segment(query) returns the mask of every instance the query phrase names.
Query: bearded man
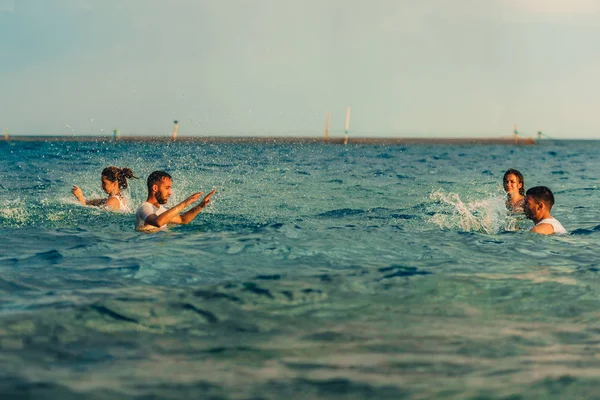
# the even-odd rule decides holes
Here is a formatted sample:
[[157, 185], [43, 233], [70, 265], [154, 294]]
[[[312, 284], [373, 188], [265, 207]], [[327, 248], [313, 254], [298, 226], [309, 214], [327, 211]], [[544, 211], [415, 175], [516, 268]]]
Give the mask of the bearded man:
[[147, 231], [151, 232], [166, 228], [168, 224], [187, 224], [195, 218], [210, 201], [210, 197], [216, 192], [216, 189], [206, 195], [200, 203], [184, 213], [181, 212], [188, 206], [198, 201], [203, 192], [194, 193], [182, 202], [169, 209], [164, 207], [172, 193], [172, 179], [170, 175], [163, 171], [154, 171], [149, 176], [147, 181], [148, 193], [147, 200], [138, 209], [136, 213], [136, 229], [139, 231]]

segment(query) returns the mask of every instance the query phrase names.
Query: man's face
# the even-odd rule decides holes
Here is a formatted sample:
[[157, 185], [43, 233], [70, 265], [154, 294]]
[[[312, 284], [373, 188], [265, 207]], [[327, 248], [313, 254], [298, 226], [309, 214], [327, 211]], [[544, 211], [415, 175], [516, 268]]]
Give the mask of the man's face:
[[172, 193], [172, 180], [168, 178], [162, 178], [160, 182], [155, 186], [157, 187], [155, 195], [156, 199], [159, 204], [166, 204], [168, 200]]
[[537, 211], [538, 205], [538, 203], [530, 196], [526, 196], [524, 200], [524, 213], [527, 219], [533, 219], [535, 216]]

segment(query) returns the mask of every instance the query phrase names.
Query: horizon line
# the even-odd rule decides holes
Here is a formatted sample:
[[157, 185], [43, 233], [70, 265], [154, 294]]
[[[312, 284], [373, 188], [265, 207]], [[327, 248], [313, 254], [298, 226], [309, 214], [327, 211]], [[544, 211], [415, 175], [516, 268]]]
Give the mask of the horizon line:
[[[537, 143], [531, 138], [521, 138], [512, 136], [496, 137], [367, 137], [335, 137], [295, 136], [181, 136], [175, 138], [166, 135], [156, 136], [127, 136], [85, 135], [81, 136], [67, 135], [49, 136], [22, 135], [5, 137], [5, 142], [16, 141], [58, 141], [67, 142], [71, 141], [104, 142], [197, 142], [226, 143], [278, 143], [301, 143], [344, 144], [350, 143], [357, 144], [487, 144], [520, 145], [533, 145]], [[544, 142], [553, 139], [543, 139]]]

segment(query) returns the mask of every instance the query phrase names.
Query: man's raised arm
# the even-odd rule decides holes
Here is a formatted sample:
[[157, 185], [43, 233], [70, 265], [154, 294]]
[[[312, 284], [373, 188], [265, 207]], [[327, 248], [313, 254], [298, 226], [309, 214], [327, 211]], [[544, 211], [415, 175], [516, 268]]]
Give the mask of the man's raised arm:
[[183, 201], [160, 215], [152, 214], [146, 218], [145, 223], [159, 228], [169, 223], [182, 223], [177, 221], [182, 217], [179, 215], [184, 208], [197, 201], [202, 194], [202, 192], [198, 192], [193, 194]]
[[[170, 223], [183, 224], [187, 224], [193, 220], [202, 210], [210, 201], [210, 197], [217, 191], [214, 189], [207, 195], [206, 195], [200, 203], [181, 215], [176, 216], [171, 219]], [[198, 195], [202, 195], [202, 192], [199, 192]]]

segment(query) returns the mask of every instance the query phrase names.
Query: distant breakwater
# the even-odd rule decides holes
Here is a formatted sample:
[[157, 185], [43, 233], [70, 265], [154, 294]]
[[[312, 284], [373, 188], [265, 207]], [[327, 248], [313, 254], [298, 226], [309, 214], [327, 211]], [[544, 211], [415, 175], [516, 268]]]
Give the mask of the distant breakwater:
[[[10, 136], [6, 141], [34, 141], [93, 142], [182, 142], [227, 143], [260, 143], [305, 144], [312, 143], [335, 144], [344, 144], [345, 138], [320, 138], [310, 137], [254, 136], [250, 137], [238, 136], [185, 136], [175, 139], [165, 136], [124, 136], [115, 138], [106, 136], [24, 136]], [[536, 144], [532, 138], [520, 138], [516, 140], [512, 137], [494, 138], [413, 138], [354, 137], [348, 139], [348, 144], [373, 144], [396, 145], [417, 145], [421, 144], [428, 145], [470, 145], [474, 144], [493, 145], [531, 145]]]

